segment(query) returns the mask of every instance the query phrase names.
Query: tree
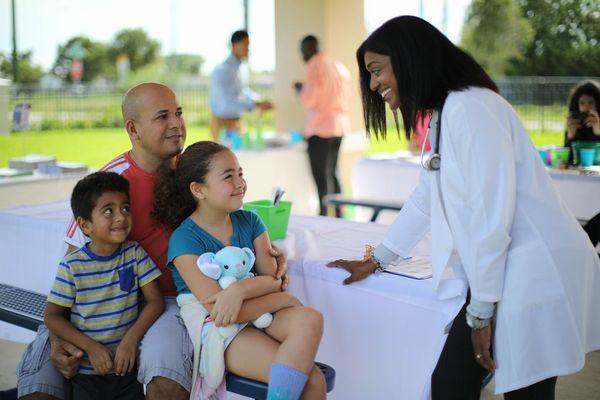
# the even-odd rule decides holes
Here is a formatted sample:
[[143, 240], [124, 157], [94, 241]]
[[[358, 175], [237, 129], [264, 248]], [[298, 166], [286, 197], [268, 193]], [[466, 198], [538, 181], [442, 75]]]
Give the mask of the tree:
[[114, 65], [119, 55], [124, 54], [128, 55], [131, 70], [135, 71], [140, 68], [151, 63], [156, 60], [160, 47], [158, 41], [151, 39], [143, 29], [139, 28], [135, 29], [125, 29], [118, 32], [110, 46], [109, 51], [109, 55]]
[[83, 63], [83, 70], [82, 81], [87, 82], [91, 81], [100, 76], [109, 78], [115, 76], [114, 65], [109, 59], [106, 45], [100, 42], [94, 41], [84, 36], [77, 36], [70, 39], [64, 44], [59, 46], [58, 55], [53, 68], [54, 73], [67, 80], [71, 80], [69, 73], [71, 63], [74, 58], [80, 58]]
[[[43, 72], [41, 67], [33, 64], [31, 61], [31, 52], [25, 52], [17, 54], [18, 72], [17, 83], [26, 84], [38, 83], [43, 73]], [[0, 73], [4, 76], [6, 76], [12, 79], [13, 70], [12, 67], [12, 58], [0, 53]]]
[[550, 75], [573, 76], [600, 76], [600, 1], [596, 0], [520, 0], [522, 15], [528, 19], [534, 30], [533, 40], [524, 53], [525, 57], [512, 61], [509, 73], [515, 75], [539, 75], [546, 76]]
[[519, 60], [532, 39], [532, 30], [528, 20], [522, 16], [517, 0], [473, 0], [469, 8], [461, 37], [461, 46], [473, 56], [484, 68], [487, 72], [494, 76], [504, 75], [510, 65], [511, 60]]

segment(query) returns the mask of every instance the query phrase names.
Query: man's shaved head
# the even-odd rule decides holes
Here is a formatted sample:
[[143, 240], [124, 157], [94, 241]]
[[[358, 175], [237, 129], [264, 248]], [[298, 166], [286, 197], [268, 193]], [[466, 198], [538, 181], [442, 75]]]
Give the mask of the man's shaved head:
[[166, 91], [171, 93], [175, 96], [174, 92], [168, 87], [159, 83], [148, 82], [139, 84], [129, 89], [123, 96], [121, 108], [124, 122], [128, 120], [134, 120], [139, 119], [140, 111], [144, 106], [145, 100], [153, 95]]
[[128, 90], [123, 97], [122, 104], [122, 111], [125, 127], [132, 144], [131, 154], [135, 161], [142, 169], [154, 173], [165, 162], [169, 162], [183, 150], [186, 136], [186, 130], [182, 108], [179, 104], [175, 93], [168, 87], [162, 84], [149, 82], [137, 85]]

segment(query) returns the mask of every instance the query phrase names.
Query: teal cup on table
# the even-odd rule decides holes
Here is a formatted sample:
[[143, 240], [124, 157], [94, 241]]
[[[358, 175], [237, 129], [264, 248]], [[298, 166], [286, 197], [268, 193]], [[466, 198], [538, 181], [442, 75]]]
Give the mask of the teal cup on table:
[[580, 165], [583, 167], [588, 167], [594, 165], [594, 161], [596, 150], [593, 148], [580, 148]]
[[545, 149], [538, 149], [538, 153], [544, 165], [548, 165], [548, 151]]
[[290, 132], [291, 143], [294, 144], [302, 142], [304, 138], [302, 133], [300, 131], [296, 131], [296, 130]]

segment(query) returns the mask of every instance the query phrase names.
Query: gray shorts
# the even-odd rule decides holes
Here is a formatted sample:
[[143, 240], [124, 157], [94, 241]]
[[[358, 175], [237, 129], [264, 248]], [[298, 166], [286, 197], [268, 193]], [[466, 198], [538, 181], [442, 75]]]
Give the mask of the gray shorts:
[[[176, 382], [189, 392], [191, 388], [191, 381], [193, 362], [193, 346], [188, 336], [187, 331], [179, 314], [179, 308], [174, 298], [166, 296], [165, 301], [166, 307], [164, 312], [146, 333], [140, 344], [140, 349], [138, 359], [138, 381], [146, 385], [156, 376], [167, 378]], [[17, 367], [18, 397], [38, 392], [45, 393], [65, 400], [65, 380], [50, 362], [50, 347], [47, 328], [41, 325], [35, 339], [27, 347]]]

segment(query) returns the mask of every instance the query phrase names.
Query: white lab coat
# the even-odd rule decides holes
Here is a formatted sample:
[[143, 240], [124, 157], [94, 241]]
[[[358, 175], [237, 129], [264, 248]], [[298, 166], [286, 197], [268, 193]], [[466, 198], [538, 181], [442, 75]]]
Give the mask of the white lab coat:
[[471, 88], [461, 92], [453, 92], [448, 96], [443, 110], [440, 146], [441, 171], [423, 171], [419, 184], [390, 228], [382, 243], [397, 254], [406, 256], [427, 231], [431, 230], [433, 277], [438, 296], [442, 298], [465, 295], [467, 284], [473, 298], [481, 301], [498, 302], [494, 342], [496, 393], [502, 393], [524, 387], [549, 377], [573, 373], [584, 367], [585, 353], [600, 348], [600, 261], [586, 234], [562, 201], [525, 130], [512, 108], [502, 97], [487, 89]]

